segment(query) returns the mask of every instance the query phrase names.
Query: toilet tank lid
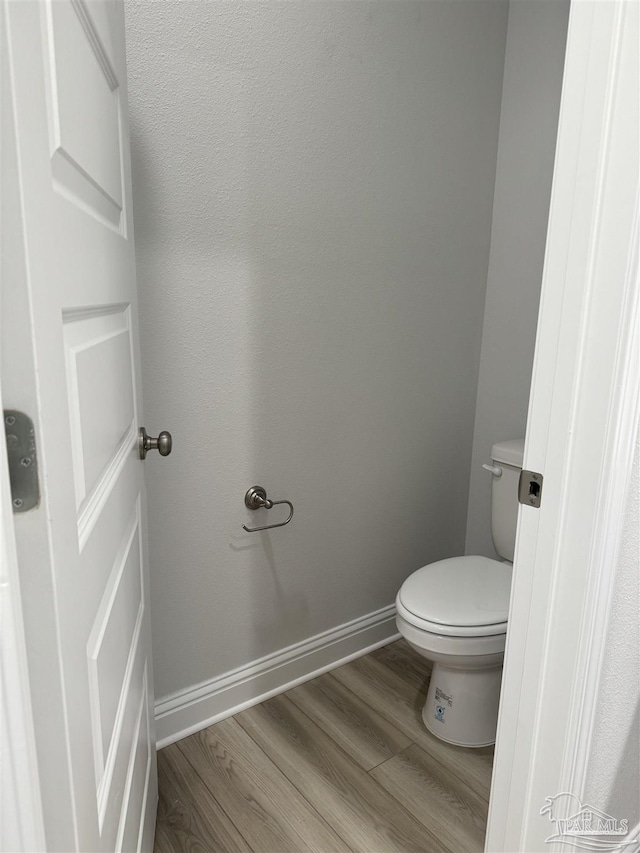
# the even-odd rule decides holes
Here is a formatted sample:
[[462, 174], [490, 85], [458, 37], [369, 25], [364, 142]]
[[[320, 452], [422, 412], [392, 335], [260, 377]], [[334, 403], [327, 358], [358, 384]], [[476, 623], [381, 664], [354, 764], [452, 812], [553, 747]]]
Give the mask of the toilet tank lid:
[[524, 451], [524, 439], [516, 439], [498, 442], [493, 445], [491, 449], [491, 459], [494, 461], [520, 468], [522, 468]]

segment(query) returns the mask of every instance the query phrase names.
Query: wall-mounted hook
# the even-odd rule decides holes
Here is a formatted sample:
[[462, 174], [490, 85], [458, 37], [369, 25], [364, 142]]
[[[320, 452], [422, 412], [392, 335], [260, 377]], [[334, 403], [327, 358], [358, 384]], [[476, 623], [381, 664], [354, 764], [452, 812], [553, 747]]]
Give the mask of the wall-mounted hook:
[[292, 503], [288, 500], [272, 501], [267, 498], [266, 490], [260, 486], [253, 486], [246, 492], [244, 501], [247, 508], [251, 510], [256, 510], [261, 508], [270, 509], [275, 505], [286, 504], [290, 507], [290, 513], [288, 517], [284, 522], [253, 528], [249, 528], [245, 525], [241, 525], [246, 532], [257, 532], [284, 526], [290, 522], [293, 517], [294, 511]]

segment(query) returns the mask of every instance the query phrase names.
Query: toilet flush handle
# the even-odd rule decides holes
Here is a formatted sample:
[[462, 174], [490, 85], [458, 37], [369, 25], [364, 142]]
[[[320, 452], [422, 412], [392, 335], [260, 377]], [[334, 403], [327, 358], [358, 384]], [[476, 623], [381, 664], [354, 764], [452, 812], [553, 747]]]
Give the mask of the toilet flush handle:
[[501, 477], [503, 472], [501, 467], [497, 466], [490, 465], [486, 463], [482, 465], [482, 468], [488, 471], [493, 475], [497, 477]]

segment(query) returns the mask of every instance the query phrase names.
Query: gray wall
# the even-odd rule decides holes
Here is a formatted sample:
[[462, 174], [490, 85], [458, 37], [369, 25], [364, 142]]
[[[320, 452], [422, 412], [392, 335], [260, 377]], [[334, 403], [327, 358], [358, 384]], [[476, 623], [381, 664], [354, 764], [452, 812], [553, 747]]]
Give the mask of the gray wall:
[[[176, 447], [170, 458], [148, 460], [153, 630], [157, 695], [164, 696], [392, 603], [399, 585], [417, 566], [464, 550], [467, 494], [490, 234], [507, 16], [505, 2], [258, 2], [127, 2], [135, 220], [139, 276], [146, 427], [172, 430]], [[240, 524], [259, 521], [242, 507], [244, 492], [256, 482], [296, 505], [293, 524], [269, 534], [244, 534]]]
[[626, 510], [619, 561], [616, 571], [599, 695], [598, 711], [594, 728], [584, 801], [609, 813], [620, 820], [628, 819], [629, 831], [640, 824], [640, 627], [638, 618], [640, 604], [640, 437], [639, 433]]
[[491, 445], [496, 441], [523, 437], [525, 433], [549, 208], [569, 8], [569, 0], [513, 0], [510, 4], [492, 230], [470, 481], [465, 553], [495, 556], [490, 533], [491, 476], [480, 467], [488, 461]]

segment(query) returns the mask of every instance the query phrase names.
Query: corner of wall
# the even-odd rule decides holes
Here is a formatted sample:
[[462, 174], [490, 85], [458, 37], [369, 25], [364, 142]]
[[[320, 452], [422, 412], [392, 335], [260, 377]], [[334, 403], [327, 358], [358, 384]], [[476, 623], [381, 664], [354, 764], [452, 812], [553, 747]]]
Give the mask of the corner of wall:
[[491, 236], [469, 485], [465, 552], [496, 557], [490, 533], [491, 482], [481, 467], [495, 441], [524, 437], [538, 313], [565, 54], [569, 1], [542, 4], [536, 0], [511, 0], [509, 9]]

